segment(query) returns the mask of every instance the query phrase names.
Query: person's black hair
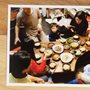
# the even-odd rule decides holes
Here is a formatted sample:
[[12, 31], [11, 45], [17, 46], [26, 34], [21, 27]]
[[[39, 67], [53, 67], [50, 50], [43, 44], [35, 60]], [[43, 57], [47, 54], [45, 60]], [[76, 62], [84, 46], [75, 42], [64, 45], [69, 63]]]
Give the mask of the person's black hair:
[[83, 55], [78, 58], [76, 64], [75, 69], [76, 73], [80, 68], [82, 68], [88, 64], [90, 64], [90, 51], [87, 52], [83, 54]]
[[19, 9], [21, 8], [15, 8], [13, 7], [12, 6], [11, 11], [19, 12]]
[[51, 23], [51, 29], [54, 25], [55, 26], [58, 28], [59, 27], [57, 23]]
[[23, 39], [25, 40], [22, 42], [21, 43], [21, 50], [24, 50], [30, 53], [31, 57], [31, 58], [35, 60], [36, 58], [35, 59], [34, 46], [34, 42], [35, 44], [34, 40], [30, 39], [27, 37]]
[[10, 56], [10, 73], [12, 73], [12, 75], [16, 78], [23, 78], [27, 76], [27, 75], [25, 72], [23, 75], [22, 71], [28, 67], [30, 63], [31, 59], [30, 54], [26, 51], [19, 51], [17, 52], [13, 55]]
[[77, 17], [82, 20], [86, 20], [86, 13], [83, 11], [78, 11], [75, 16], [75, 19]]
[[21, 49], [24, 50], [28, 51], [28, 53], [31, 49], [31, 47], [34, 48], [34, 40], [30, 39], [28, 37], [24, 38], [24, 41], [22, 42]]

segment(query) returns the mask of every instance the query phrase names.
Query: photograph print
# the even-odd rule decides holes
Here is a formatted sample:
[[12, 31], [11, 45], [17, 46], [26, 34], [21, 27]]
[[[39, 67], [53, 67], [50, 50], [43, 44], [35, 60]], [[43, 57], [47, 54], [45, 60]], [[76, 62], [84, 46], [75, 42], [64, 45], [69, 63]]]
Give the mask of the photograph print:
[[30, 86], [34, 85], [45, 86], [62, 86], [66, 85], [66, 86], [70, 85], [71, 86], [77, 85], [83, 86], [83, 84], [88, 86], [89, 84], [90, 86], [90, 7], [87, 7], [83, 6], [84, 7], [76, 6], [60, 6], [32, 5], [8, 5], [8, 37], [7, 64], [7, 84], [10, 85], [19, 85], [21, 86], [26, 85]]

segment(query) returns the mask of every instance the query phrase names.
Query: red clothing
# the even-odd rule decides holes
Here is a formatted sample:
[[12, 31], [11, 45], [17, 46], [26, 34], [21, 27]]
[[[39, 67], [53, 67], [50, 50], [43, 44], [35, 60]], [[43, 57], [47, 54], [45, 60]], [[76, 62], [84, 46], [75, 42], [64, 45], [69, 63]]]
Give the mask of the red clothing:
[[85, 84], [85, 82], [80, 79], [77, 80], [79, 84]]
[[36, 74], [42, 74], [44, 71], [46, 67], [46, 60], [43, 60], [41, 64], [37, 64], [32, 58], [30, 68], [30, 72]]

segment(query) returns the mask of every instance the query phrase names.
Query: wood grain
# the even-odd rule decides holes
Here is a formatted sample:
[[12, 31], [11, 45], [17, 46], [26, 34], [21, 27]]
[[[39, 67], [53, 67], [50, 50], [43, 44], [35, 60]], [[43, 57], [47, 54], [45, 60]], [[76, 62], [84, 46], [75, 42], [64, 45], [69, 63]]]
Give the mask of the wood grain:
[[81, 88], [75, 87], [77, 88], [58, 87], [48, 87], [50, 88], [46, 87], [24, 87], [26, 86], [20, 87], [16, 87], [6, 86], [6, 73], [7, 65], [6, 67], [7, 60], [6, 55], [7, 45], [6, 40], [7, 42], [7, 34], [6, 36], [7, 28], [7, 16], [8, 12], [7, 5], [9, 1], [9, 5], [10, 4], [40, 4], [38, 5], [42, 4], [45, 5], [43, 4], [52, 5], [90, 5], [90, 0], [85, 1], [87, 0], [8, 0], [8, 1], [6, 0], [0, 0], [0, 90], [22, 90], [20, 89], [26, 90], [30, 89], [31, 90], [38, 90], [36, 89], [41, 90], [43, 89], [44, 90], [48, 89], [47, 90], [53, 89], [51, 90], [57, 90], [55, 89], [60, 90], [73, 90], [71, 89], [75, 90], [79, 90], [80, 89], [85, 90], [89, 90], [90, 88]]
[[5, 2], [2, 0], [0, 0], [0, 35], [4, 35], [3, 34], [5, 35], [7, 31], [7, 16], [8, 10], [7, 7], [8, 9], [7, 2], [6, 0]]
[[[12, 3], [17, 4], [15, 3], [19, 4], [40, 4], [38, 5], [42, 4], [53, 5], [90, 5], [90, 1], [88, 0], [87, 2], [84, 0], [52, 0], [52, 3], [51, 0], [9, 0], [9, 3]], [[21, 2], [22, 2], [23, 3], [21, 3]]]
[[40, 4], [45, 5], [90, 5], [90, 0], [86, 1], [87, 0], [51, 0], [53, 1], [49, 0], [0, 0], [0, 35], [1, 35], [5, 34], [3, 35], [7, 34], [7, 22], [8, 8], [8, 4], [30, 4], [28, 5], [33, 4], [42, 5]]

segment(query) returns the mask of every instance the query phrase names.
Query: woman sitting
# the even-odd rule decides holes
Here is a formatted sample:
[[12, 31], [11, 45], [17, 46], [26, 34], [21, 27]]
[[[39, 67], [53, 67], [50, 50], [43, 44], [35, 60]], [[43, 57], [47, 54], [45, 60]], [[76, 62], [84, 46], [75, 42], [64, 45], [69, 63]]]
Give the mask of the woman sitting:
[[88, 21], [86, 19], [86, 15], [84, 11], [78, 11], [75, 16], [71, 21], [70, 26], [67, 27], [63, 26], [60, 28], [60, 33], [65, 35], [63, 37], [67, 38], [72, 36], [76, 34], [78, 34], [82, 36], [86, 34], [86, 31], [88, 27]]

